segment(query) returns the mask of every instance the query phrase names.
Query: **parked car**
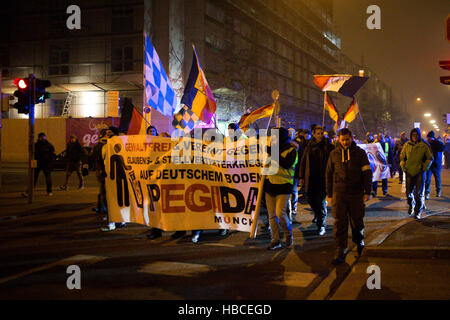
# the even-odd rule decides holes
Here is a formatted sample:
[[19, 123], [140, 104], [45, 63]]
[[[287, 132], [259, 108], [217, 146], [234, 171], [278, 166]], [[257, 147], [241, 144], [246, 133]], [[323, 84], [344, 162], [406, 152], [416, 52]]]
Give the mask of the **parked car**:
[[[57, 154], [55, 158], [52, 163], [52, 167], [54, 171], [57, 171], [62, 170], [62, 171], [66, 170], [68, 161], [67, 158], [67, 151], [65, 150], [58, 154]], [[86, 149], [86, 153], [82, 158], [82, 164], [88, 164], [89, 171], [90, 170], [94, 170], [94, 165], [89, 156], [91, 156], [90, 155], [92, 151], [92, 147], [84, 147], [85, 151]]]

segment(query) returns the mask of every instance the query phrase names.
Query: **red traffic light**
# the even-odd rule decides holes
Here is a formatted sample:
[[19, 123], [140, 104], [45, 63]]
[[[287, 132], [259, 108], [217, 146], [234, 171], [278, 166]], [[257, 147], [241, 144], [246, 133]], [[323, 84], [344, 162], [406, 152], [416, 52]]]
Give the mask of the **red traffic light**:
[[13, 83], [14, 83], [14, 85], [18, 87], [20, 89], [26, 89], [28, 85], [26, 81], [25, 80], [20, 78], [16, 78]]

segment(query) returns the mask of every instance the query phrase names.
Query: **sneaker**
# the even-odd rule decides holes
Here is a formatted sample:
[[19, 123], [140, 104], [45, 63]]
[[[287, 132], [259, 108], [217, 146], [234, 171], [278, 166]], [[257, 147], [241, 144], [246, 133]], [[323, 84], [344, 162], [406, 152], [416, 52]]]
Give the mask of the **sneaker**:
[[269, 250], [276, 250], [281, 248], [282, 246], [281, 242], [279, 241], [274, 241], [276, 242], [271, 242], [267, 248]]
[[158, 238], [162, 236], [162, 233], [160, 229], [151, 229], [149, 235], [147, 237], [148, 239], [153, 240]]
[[22, 194], [22, 197], [28, 198], [29, 197], [29, 193], [27, 192], [22, 192], [21, 196]]
[[53, 194], [54, 193], [50, 192], [46, 194], [48, 194], [48, 196], [53, 196]]
[[428, 193], [426, 195], [425, 193], [425, 198], [427, 201], [430, 197], [430, 194]]
[[291, 248], [293, 246], [294, 242], [293, 236], [289, 236], [291, 237], [287, 237], [286, 240], [286, 248]]
[[421, 219], [422, 215], [422, 213], [420, 212], [416, 213], [415, 212], [414, 219], [419, 220]]
[[408, 213], [409, 216], [412, 216], [414, 211], [414, 208], [411, 206], [409, 206]]
[[177, 239], [183, 237], [186, 233], [186, 231], [176, 231], [175, 233], [171, 235], [171, 239]]
[[198, 244], [201, 238], [200, 233], [196, 233], [192, 238], [191, 241], [196, 244], [197, 242]]
[[441, 192], [438, 192], [436, 195], [436, 197], [440, 198], [441, 196]]
[[108, 232], [116, 229], [116, 226], [114, 222], [109, 223], [106, 227], [101, 228], [101, 231], [104, 232]]
[[64, 186], [60, 186], [60, 190], [66, 191], [68, 188], [66, 185], [62, 185]]
[[313, 218], [312, 222], [314, 225], [317, 221], [317, 219], [315, 218]]
[[222, 236], [226, 236], [229, 232], [229, 230], [227, 229], [222, 229], [219, 231], [219, 235]]
[[318, 232], [319, 237], [320, 236], [323, 236], [326, 232], [326, 231], [325, 227], [321, 227]]
[[126, 223], [124, 222], [120, 222], [122, 223], [115, 223], [115, 227], [118, 228], [122, 228], [126, 226]]

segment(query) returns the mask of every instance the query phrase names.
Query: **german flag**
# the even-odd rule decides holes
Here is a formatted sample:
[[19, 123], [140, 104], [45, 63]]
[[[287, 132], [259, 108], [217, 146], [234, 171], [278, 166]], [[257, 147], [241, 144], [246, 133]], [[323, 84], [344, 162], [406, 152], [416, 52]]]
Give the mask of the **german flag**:
[[368, 79], [368, 77], [364, 77], [340, 74], [335, 75], [314, 75], [314, 79], [313, 82], [323, 91], [330, 91], [337, 92], [345, 96], [349, 97], [353, 97], [356, 93], [365, 83]]
[[329, 113], [330, 118], [334, 120], [337, 124], [340, 119], [338, 112], [330, 96], [329, 96], [326, 91], [324, 97], [325, 97], [324, 102], [324, 107]]
[[271, 116], [274, 110], [275, 106], [275, 104], [270, 104], [272, 105], [267, 105], [260, 108], [250, 113], [244, 114], [241, 118], [239, 122], [239, 128], [244, 129], [245, 129], [251, 124], [257, 120]]
[[139, 135], [146, 134], [146, 121], [142, 114], [134, 107], [133, 106], [133, 110], [131, 120], [130, 120], [126, 134], [129, 135]]
[[356, 116], [359, 112], [359, 108], [355, 98], [354, 96], [351, 104], [345, 114], [344, 118], [345, 122], [349, 123], [353, 121], [356, 117]]

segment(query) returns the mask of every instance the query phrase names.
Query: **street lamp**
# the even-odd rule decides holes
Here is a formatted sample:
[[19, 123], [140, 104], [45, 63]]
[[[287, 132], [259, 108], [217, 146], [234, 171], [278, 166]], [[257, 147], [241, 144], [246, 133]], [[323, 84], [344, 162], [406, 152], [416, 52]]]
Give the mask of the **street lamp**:
[[436, 121], [434, 120], [430, 120], [431, 125], [432, 124], [435, 124]]
[[416, 100], [417, 102], [421, 102], [421, 98], [419, 96]]
[[431, 113], [425, 113], [424, 116], [426, 117], [430, 117], [431, 115]]

